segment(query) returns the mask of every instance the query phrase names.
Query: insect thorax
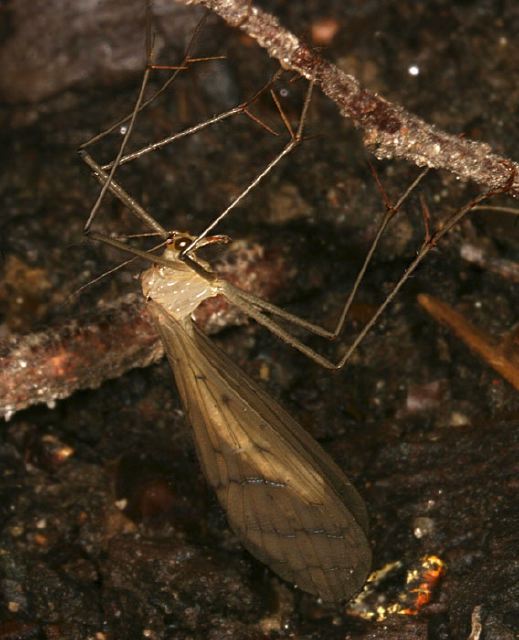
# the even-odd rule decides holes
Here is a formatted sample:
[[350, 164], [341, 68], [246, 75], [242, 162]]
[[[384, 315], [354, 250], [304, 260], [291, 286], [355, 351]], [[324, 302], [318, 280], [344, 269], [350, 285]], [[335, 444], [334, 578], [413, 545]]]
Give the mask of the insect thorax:
[[141, 279], [143, 292], [146, 298], [154, 301], [161, 306], [170, 315], [179, 320], [184, 320], [192, 314], [202, 301], [219, 293], [216, 286], [192, 270], [181, 265], [185, 268], [172, 268], [164, 266], [154, 266], [144, 272]]

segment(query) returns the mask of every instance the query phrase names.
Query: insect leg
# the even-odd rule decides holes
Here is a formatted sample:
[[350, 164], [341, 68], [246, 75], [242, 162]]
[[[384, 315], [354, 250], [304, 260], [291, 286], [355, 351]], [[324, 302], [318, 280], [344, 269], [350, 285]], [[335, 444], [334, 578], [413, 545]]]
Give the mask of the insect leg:
[[150, 250], [149, 252], [135, 248], [121, 241], [101, 233], [95, 232], [90, 232], [89, 237], [127, 253], [144, 259], [148, 261], [162, 266], [171, 267], [174, 263], [162, 257], [151, 253], [154, 250], [164, 245], [164, 242]]
[[[262, 312], [257, 298], [251, 304], [249, 295], [235, 288], [224, 285], [224, 294], [228, 297], [229, 301], [239, 307], [244, 312], [285, 342], [325, 368], [332, 369], [341, 369], [346, 363], [406, 282], [418, 267], [429, 252], [452, 227], [456, 224], [470, 211], [476, 206], [494, 193], [489, 191], [476, 197], [466, 204], [455, 211], [436, 232], [424, 240], [415, 257], [404, 271], [398, 281], [343, 355], [336, 363], [318, 353]], [[312, 324], [289, 314], [288, 320], [303, 327], [308, 329]], [[276, 314], [286, 319], [284, 310]], [[266, 310], [272, 312], [273, 305], [267, 305], [271, 308]]]
[[[196, 26], [184, 52], [184, 57], [180, 64], [176, 67], [172, 67], [173, 72], [170, 77], [165, 80], [161, 87], [148, 98], [141, 103], [138, 110], [138, 113], [148, 106], [157, 98], [166, 91], [181, 71], [187, 69], [191, 60], [190, 53], [208, 15], [207, 13], [200, 20]], [[81, 145], [80, 149], [83, 149], [96, 143], [129, 121], [132, 117], [134, 110], [114, 123], [104, 130], [92, 137]], [[151, 49], [150, 18], [148, 16], [146, 35], [146, 59], [149, 60]], [[146, 11], [149, 12], [148, 6]]]
[[[112, 179], [109, 184], [109, 190], [142, 221], [159, 234], [162, 238], [167, 238], [169, 234], [165, 228], [164, 228], [132, 197], [117, 183]], [[82, 160], [89, 166], [100, 183], [104, 184], [108, 184], [108, 180], [109, 176], [105, 172], [90, 155], [86, 150], [80, 150], [79, 154]]]
[[[182, 253], [183, 256], [194, 250], [200, 241], [216, 226], [258, 185], [285, 156], [292, 152], [295, 147], [300, 144], [303, 139], [304, 124], [306, 119], [313, 89], [313, 81], [310, 81], [308, 89], [305, 98], [297, 130], [295, 134], [288, 126], [291, 138], [281, 152], [272, 160], [267, 165], [231, 203], [228, 207], [215, 218], [193, 241]], [[275, 100], [277, 106], [284, 122], [288, 122], [280, 106], [279, 102]]]
[[238, 289], [229, 283], [224, 285], [230, 295], [239, 297], [244, 301], [266, 312], [279, 317], [283, 320], [300, 327], [312, 333], [331, 340], [336, 339], [341, 334], [351, 306], [380, 240], [388, 224], [397, 213], [408, 196], [425, 176], [429, 169], [422, 171], [401, 196], [395, 205], [387, 209], [379, 226], [350, 292], [342, 309], [334, 330], [330, 330], [315, 323], [310, 322], [256, 296]]
[[[278, 135], [271, 128], [251, 114], [249, 113], [248, 109], [259, 97], [263, 93], [271, 87], [281, 74], [283, 70], [278, 70], [266, 84], [249, 99], [230, 109], [204, 121], [174, 134], [145, 146], [129, 154], [122, 156], [119, 163], [120, 166], [136, 159], [150, 152], [152, 152], [189, 135], [195, 134], [209, 126], [215, 124], [235, 115], [242, 113], [250, 117], [264, 128], [274, 135]], [[108, 170], [112, 167], [113, 162], [105, 164], [102, 168]]]

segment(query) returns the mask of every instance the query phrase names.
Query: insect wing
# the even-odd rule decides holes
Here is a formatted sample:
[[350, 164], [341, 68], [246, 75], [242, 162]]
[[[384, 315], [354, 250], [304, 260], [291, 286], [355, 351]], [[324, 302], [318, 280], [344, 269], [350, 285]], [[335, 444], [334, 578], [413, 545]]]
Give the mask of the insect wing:
[[171, 318], [153, 302], [151, 308], [158, 325], [186, 412], [193, 429], [200, 462], [209, 483], [215, 490], [231, 527], [248, 550], [283, 578], [327, 601], [337, 601], [351, 597], [362, 587], [370, 568], [371, 553], [367, 538], [367, 517], [363, 501], [339, 468], [310, 435], [191, 323], [183, 325]]

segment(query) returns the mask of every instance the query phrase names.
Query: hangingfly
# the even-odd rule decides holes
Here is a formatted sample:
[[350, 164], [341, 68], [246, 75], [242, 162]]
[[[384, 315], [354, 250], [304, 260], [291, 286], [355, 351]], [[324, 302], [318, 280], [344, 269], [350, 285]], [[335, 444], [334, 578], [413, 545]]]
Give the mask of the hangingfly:
[[[199, 459], [208, 483], [214, 488], [231, 526], [245, 547], [280, 576], [326, 601], [346, 600], [361, 589], [370, 570], [371, 552], [368, 540], [368, 519], [364, 502], [342, 471], [322, 448], [293, 418], [198, 330], [192, 320], [193, 311], [206, 299], [220, 294], [274, 334], [325, 368], [341, 369], [429, 250], [428, 241], [337, 363], [331, 361], [309, 347], [275, 321], [275, 317], [329, 340], [340, 336], [351, 305], [384, 230], [428, 170], [423, 170], [393, 206], [384, 194], [386, 210], [333, 331], [293, 315], [222, 280], [196, 254], [205, 245], [225, 241], [223, 236], [209, 236], [210, 232], [256, 188], [276, 166], [302, 142], [314, 81], [309, 83], [297, 128], [293, 129], [273, 88], [281, 73], [277, 71], [269, 82], [249, 100], [205, 121], [124, 156], [138, 114], [168, 87], [182, 68], [199, 59], [190, 57], [191, 40], [181, 65], [169, 68], [174, 72], [153, 95], [145, 100], [145, 91], [154, 65], [151, 4], [146, 2], [146, 67], [132, 113], [81, 145], [80, 155], [102, 186], [85, 224], [85, 234], [153, 263], [142, 275], [142, 288], [166, 350], [184, 408], [192, 426]], [[267, 90], [271, 95], [290, 138], [285, 145], [213, 221], [198, 236], [168, 231], [114, 180], [119, 166], [234, 115], [243, 113], [272, 134], [272, 130], [248, 109]], [[106, 193], [111, 192], [167, 246], [162, 258], [90, 229]], [[85, 149], [125, 123], [128, 124], [114, 160], [101, 167]]]
[[[367, 537], [368, 521], [364, 502], [342, 471], [314, 439], [277, 403], [239, 368], [198, 329], [191, 319], [193, 312], [203, 300], [221, 294], [236, 303], [236, 288], [218, 279], [207, 264], [198, 259], [194, 253], [184, 256], [179, 255], [195, 240], [191, 235], [174, 232], [161, 261], [142, 274], [142, 288], [163, 341], [185, 411], [191, 424], [202, 469], [227, 515], [229, 524], [245, 547], [280, 576], [326, 601], [339, 601], [351, 597], [362, 587], [370, 569], [371, 553]], [[220, 235], [200, 239], [198, 247], [221, 240]], [[251, 312], [250, 304], [241, 300], [246, 312]]]
[[[314, 439], [278, 404], [199, 331], [192, 320], [193, 311], [207, 298], [222, 295], [276, 335], [324, 367], [337, 370], [344, 365], [376, 319], [376, 313], [337, 364], [331, 362], [290, 334], [284, 327], [273, 320], [272, 315], [326, 338], [335, 338], [341, 333], [348, 310], [379, 237], [377, 236], [333, 332], [303, 320], [218, 278], [208, 265], [197, 257], [197, 250], [206, 245], [224, 241], [225, 237], [208, 235], [303, 139], [303, 128], [311, 97], [313, 82], [309, 85], [297, 130], [293, 130], [273, 90], [271, 94], [291, 138], [284, 147], [196, 238], [185, 233], [168, 232], [113, 179], [117, 167], [155, 148], [153, 144], [127, 156], [123, 153], [141, 104], [152, 65], [152, 52], [147, 51], [148, 63], [126, 133], [114, 161], [101, 168], [87, 152], [84, 144], [79, 154], [103, 186], [84, 226], [90, 237], [154, 263], [142, 276], [142, 288], [166, 350], [185, 411], [192, 426], [199, 459], [206, 478], [215, 491], [232, 528], [245, 547], [280, 576], [326, 601], [346, 600], [361, 589], [370, 570], [371, 552], [368, 540], [368, 519], [364, 502], [342, 471]], [[133, 248], [113, 238], [91, 231], [92, 223], [107, 190], [111, 192], [167, 244], [163, 257]], [[178, 135], [194, 132], [237, 111], [247, 113], [249, 102]], [[108, 133], [109, 129], [91, 140], [96, 141]], [[274, 78], [254, 99], [273, 84]], [[163, 140], [168, 143], [177, 136]]]

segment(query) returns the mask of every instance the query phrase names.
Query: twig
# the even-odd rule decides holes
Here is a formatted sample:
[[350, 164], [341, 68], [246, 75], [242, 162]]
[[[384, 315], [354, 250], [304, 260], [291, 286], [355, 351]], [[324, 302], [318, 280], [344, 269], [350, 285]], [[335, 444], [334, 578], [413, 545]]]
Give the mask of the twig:
[[117, 301], [110, 306], [92, 315], [69, 321], [40, 333], [13, 337], [0, 343], [0, 416], [8, 419], [18, 411], [34, 404], [43, 403], [52, 406], [56, 400], [67, 397], [80, 388], [97, 388], [104, 380], [120, 376], [127, 370], [136, 366], [145, 366], [158, 359], [163, 354], [151, 319], [145, 315], [133, 294]]
[[[106, 380], [117, 378], [130, 369], [146, 366], [162, 358], [163, 349], [154, 324], [146, 309], [142, 296], [130, 294], [75, 320], [69, 320], [41, 332], [24, 336], [14, 336], [0, 342], [0, 417], [8, 419], [18, 411], [35, 404], [45, 403], [52, 407], [56, 400], [66, 398], [78, 389], [97, 388]], [[214, 265], [218, 273], [237, 286], [261, 296], [274, 297], [278, 291], [284, 290], [293, 272], [287, 265], [281, 252], [274, 250], [265, 253], [260, 245], [236, 242]], [[215, 333], [225, 327], [243, 323], [243, 316], [235, 309], [219, 298], [209, 300], [195, 312], [196, 321], [206, 333]]]
[[449, 327], [470, 349], [476, 353], [519, 391], [519, 364], [514, 359], [509, 346], [510, 340], [506, 339], [499, 343], [471, 324], [466, 318], [446, 304], [430, 295], [421, 294], [417, 297], [419, 303], [433, 318]]
[[493, 154], [488, 144], [459, 137], [445, 132], [429, 124], [397, 105], [362, 87], [356, 78], [343, 72], [334, 65], [321, 57], [289, 31], [281, 26], [276, 18], [267, 12], [252, 6], [249, 0], [175, 0], [184, 4], [201, 4], [218, 14], [230, 25], [241, 29], [261, 46], [286, 69], [292, 70], [315, 82], [329, 98], [336, 103], [344, 117], [350, 118], [357, 127], [363, 130], [365, 144], [381, 159], [398, 157], [405, 159], [419, 166], [448, 170], [461, 178], [474, 181], [480, 185], [493, 189], [504, 182], [512, 170], [516, 172], [509, 193], [519, 198], [519, 165], [506, 158]]

